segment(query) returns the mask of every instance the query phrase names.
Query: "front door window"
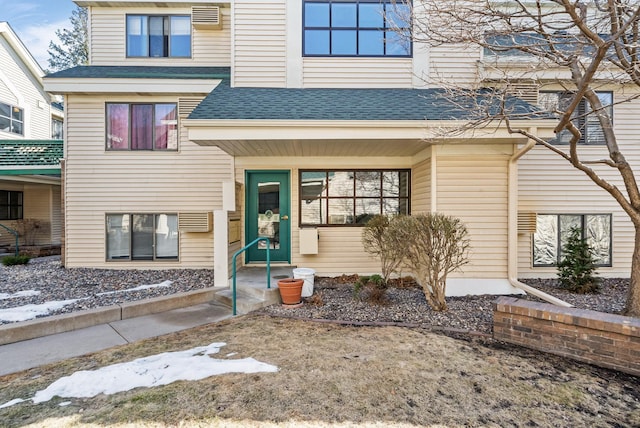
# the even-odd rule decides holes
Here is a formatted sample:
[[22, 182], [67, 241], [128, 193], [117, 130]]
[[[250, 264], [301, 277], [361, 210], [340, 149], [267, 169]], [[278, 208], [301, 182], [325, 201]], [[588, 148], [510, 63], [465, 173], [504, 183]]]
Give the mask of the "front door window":
[[[265, 237], [269, 239], [270, 249], [280, 249], [280, 241], [279, 237], [280, 233], [280, 182], [265, 181], [258, 183], [258, 237]], [[259, 248], [267, 248], [267, 243], [265, 240], [258, 243]]]

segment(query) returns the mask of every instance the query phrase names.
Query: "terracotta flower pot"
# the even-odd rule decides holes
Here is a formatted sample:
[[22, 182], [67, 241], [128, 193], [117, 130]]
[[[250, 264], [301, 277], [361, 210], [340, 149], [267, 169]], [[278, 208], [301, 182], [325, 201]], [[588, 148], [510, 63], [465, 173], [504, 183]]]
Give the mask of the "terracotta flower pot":
[[283, 304], [290, 305], [295, 305], [300, 303], [301, 301], [302, 288], [304, 283], [304, 279], [287, 278], [278, 281], [278, 286], [281, 298]]

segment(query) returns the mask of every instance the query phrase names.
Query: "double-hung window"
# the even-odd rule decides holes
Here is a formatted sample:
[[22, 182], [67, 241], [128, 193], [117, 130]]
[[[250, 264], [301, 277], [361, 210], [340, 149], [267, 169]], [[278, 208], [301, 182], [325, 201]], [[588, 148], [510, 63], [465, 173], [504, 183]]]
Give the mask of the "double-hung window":
[[300, 225], [364, 225], [372, 216], [381, 214], [386, 215], [409, 214], [410, 180], [410, 172], [406, 170], [344, 170], [326, 171], [315, 170], [300, 172]]
[[359, 56], [410, 57], [412, 53], [410, 27], [410, 7], [405, 3], [386, 0], [305, 0], [304, 4], [303, 21], [303, 52], [305, 56]]
[[178, 241], [179, 235], [177, 214], [107, 214], [106, 221], [107, 260], [178, 260]]
[[144, 104], [106, 103], [106, 144], [107, 150], [177, 150], [178, 140], [177, 113], [177, 104], [172, 103]]
[[582, 238], [586, 240], [593, 253], [597, 266], [612, 266], [612, 260], [611, 252], [612, 246], [611, 214], [537, 214], [537, 220], [536, 233], [534, 234], [533, 253], [533, 267], [555, 266], [565, 258], [564, 249], [572, 229], [577, 228], [582, 232]]
[[[603, 130], [601, 126], [596, 113], [591, 110], [590, 105], [584, 98], [578, 106], [573, 115], [573, 122], [582, 134], [579, 144], [596, 145], [602, 145], [606, 143]], [[573, 98], [572, 92], [546, 92], [541, 91], [539, 94], [539, 106], [546, 111], [552, 112], [561, 111], [565, 111]], [[613, 122], [613, 96], [612, 92], [599, 92], [597, 93], [603, 108]], [[573, 136], [570, 131], [565, 129], [558, 133], [555, 140], [551, 143], [560, 144], [568, 144]]]
[[18, 220], [23, 218], [23, 192], [19, 191], [10, 191], [0, 190], [0, 220]]
[[56, 119], [52, 119], [52, 139], [55, 139], [62, 140], [64, 136], [63, 134], [64, 126], [63, 121]]
[[191, 57], [191, 21], [190, 16], [127, 15], [126, 19], [127, 51], [127, 57]]
[[24, 110], [16, 106], [0, 102], [0, 131], [2, 131], [19, 135], [24, 135]]

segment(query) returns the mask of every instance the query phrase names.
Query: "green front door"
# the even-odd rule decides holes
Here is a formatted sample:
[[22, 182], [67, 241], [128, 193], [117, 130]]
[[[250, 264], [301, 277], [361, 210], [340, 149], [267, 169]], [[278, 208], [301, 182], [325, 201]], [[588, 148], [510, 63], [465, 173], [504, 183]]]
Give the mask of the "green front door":
[[[290, 262], [290, 201], [289, 172], [283, 171], [249, 171], [246, 180], [247, 209], [246, 214], [246, 244], [250, 243], [259, 237], [265, 237], [269, 239], [270, 261], [277, 261]], [[266, 261], [267, 242], [261, 241], [247, 250], [247, 262], [261, 262]]]

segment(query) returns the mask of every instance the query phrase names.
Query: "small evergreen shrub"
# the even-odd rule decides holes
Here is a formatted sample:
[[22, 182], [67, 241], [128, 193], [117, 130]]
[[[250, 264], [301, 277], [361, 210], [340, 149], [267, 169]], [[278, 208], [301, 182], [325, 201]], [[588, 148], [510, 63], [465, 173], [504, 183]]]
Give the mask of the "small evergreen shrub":
[[6, 256], [1, 259], [4, 266], [23, 265], [27, 264], [30, 260], [32, 258], [27, 255], [19, 255], [17, 256]]
[[565, 256], [562, 261], [558, 264], [558, 276], [561, 287], [575, 293], [594, 293], [599, 291], [600, 279], [594, 275], [596, 270], [594, 255], [592, 249], [583, 237], [580, 228], [572, 228], [567, 241], [563, 249]]

